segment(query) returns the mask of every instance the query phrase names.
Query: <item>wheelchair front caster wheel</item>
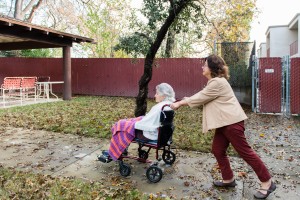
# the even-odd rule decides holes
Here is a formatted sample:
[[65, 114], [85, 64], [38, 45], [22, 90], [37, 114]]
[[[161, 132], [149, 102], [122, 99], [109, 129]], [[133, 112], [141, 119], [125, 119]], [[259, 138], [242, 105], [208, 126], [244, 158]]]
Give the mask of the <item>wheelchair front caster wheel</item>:
[[151, 166], [147, 169], [146, 174], [147, 178], [150, 182], [155, 183], [159, 182], [162, 178], [163, 174], [162, 170], [159, 167], [155, 166]]
[[143, 150], [140, 150], [139, 153], [139, 158], [146, 160], [147, 160], [148, 156], [148, 155], [147, 151]]
[[168, 150], [164, 150], [163, 155], [162, 153], [162, 158], [165, 163], [171, 165], [175, 162], [176, 158], [176, 156], [173, 152]]
[[123, 163], [121, 163], [119, 167], [120, 174], [125, 177], [129, 176], [131, 172], [131, 168], [129, 164]]

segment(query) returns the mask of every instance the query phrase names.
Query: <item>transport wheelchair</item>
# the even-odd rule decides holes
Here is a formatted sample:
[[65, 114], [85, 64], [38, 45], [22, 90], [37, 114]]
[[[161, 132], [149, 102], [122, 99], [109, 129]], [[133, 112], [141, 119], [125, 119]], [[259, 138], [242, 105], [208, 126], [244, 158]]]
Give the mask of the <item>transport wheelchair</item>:
[[[153, 183], [159, 182], [162, 178], [163, 174], [162, 169], [158, 166], [158, 162], [162, 159], [166, 164], [171, 165], [175, 162], [176, 156], [171, 150], [172, 138], [173, 133], [175, 128], [173, 124], [173, 120], [176, 113], [172, 110], [164, 110], [165, 107], [171, 106], [167, 104], [162, 107], [160, 118], [160, 126], [158, 129], [158, 140], [148, 140], [146, 141], [136, 138], [133, 139], [132, 143], [138, 143], [138, 156], [127, 155], [123, 153], [117, 161], [119, 162], [119, 171], [122, 176], [126, 177], [130, 175], [131, 171], [131, 166], [123, 161], [126, 159], [133, 159], [141, 162], [150, 164], [146, 172], [146, 176], [149, 181]], [[98, 157], [98, 160], [105, 163], [112, 161], [107, 151], [103, 151], [101, 156]], [[152, 160], [148, 159], [151, 148], [156, 150], [156, 160]], [[158, 153], [162, 151], [162, 154]]]

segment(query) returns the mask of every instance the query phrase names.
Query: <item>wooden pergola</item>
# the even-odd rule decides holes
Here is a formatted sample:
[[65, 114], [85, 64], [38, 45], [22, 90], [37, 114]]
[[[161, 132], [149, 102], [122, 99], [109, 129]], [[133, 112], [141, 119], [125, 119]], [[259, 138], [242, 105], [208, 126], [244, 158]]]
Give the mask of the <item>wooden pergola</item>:
[[94, 43], [94, 39], [79, 36], [58, 31], [48, 28], [43, 27], [29, 23], [4, 16], [0, 16], [0, 50], [16, 50], [29, 49], [52, 48], [63, 48], [63, 74], [64, 78], [63, 95], [63, 100], [70, 100], [72, 96], [71, 81], [71, 54], [70, 52], [73, 42], [79, 43], [86, 42], [90, 43]]

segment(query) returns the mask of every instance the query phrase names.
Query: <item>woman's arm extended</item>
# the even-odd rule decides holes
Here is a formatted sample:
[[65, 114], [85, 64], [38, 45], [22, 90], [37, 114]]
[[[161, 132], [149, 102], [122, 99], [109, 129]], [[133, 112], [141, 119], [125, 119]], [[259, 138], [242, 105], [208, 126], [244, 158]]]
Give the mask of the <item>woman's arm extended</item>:
[[170, 107], [174, 110], [176, 110], [180, 107], [186, 105], [188, 105], [187, 101], [184, 99], [181, 100], [171, 104]]

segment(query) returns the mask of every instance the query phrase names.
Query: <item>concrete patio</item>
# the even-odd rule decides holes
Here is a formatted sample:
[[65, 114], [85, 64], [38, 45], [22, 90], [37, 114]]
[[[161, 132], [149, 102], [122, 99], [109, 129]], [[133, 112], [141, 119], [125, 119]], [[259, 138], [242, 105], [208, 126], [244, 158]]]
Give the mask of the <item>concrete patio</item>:
[[44, 98], [38, 98], [36, 99], [32, 98], [21, 101], [22, 100], [5, 100], [5, 102], [3, 102], [3, 98], [1, 96], [0, 99], [0, 109], [7, 108], [22, 106], [31, 105], [36, 104], [45, 103], [61, 101], [63, 100], [60, 98], [48, 98], [50, 99]]

